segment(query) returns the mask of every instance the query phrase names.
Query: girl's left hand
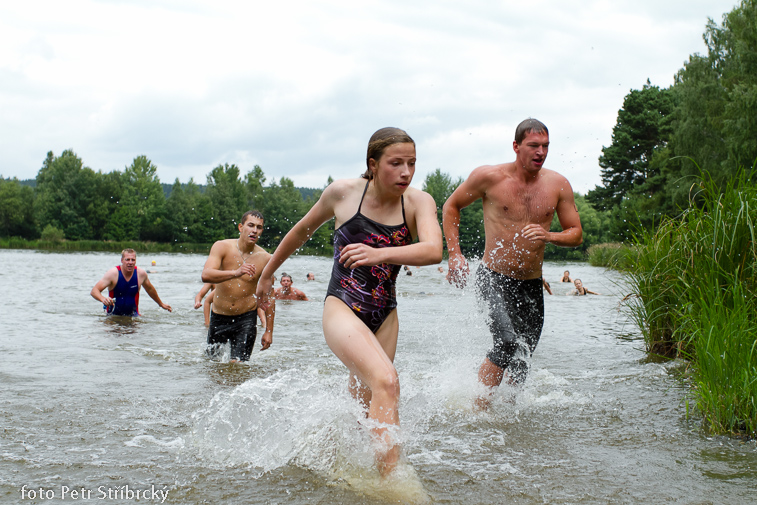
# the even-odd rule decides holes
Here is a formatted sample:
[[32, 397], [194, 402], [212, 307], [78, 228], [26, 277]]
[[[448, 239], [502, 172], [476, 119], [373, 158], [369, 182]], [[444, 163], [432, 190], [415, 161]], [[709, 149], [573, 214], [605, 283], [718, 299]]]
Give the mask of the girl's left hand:
[[354, 269], [360, 266], [373, 266], [382, 263], [380, 249], [371, 247], [364, 244], [349, 244], [343, 248], [340, 252], [339, 262], [343, 264], [346, 268]]

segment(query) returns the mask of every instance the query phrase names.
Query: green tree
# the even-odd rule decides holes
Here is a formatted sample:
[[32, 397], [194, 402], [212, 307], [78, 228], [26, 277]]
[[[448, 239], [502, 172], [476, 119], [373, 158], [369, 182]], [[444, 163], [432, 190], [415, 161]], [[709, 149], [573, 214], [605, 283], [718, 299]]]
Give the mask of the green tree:
[[586, 195], [587, 200], [600, 210], [608, 210], [620, 205], [621, 201], [635, 190], [647, 194], [657, 188], [646, 186], [647, 181], [659, 174], [659, 170], [651, 162], [655, 152], [666, 146], [672, 132], [671, 119], [675, 104], [674, 95], [669, 89], [661, 89], [647, 81], [641, 90], [633, 90], [624, 98], [623, 107], [618, 112], [616, 124], [613, 129], [611, 146], [603, 147], [599, 162], [601, 169], [602, 185], [596, 187]]
[[15, 236], [30, 239], [38, 235], [35, 224], [33, 212], [34, 196], [32, 187], [21, 185], [17, 179], [4, 179], [0, 176], [0, 236], [10, 237]]
[[261, 211], [265, 218], [265, 232], [261, 238], [261, 243], [264, 247], [275, 248], [281, 240], [291, 228], [295, 224], [303, 217], [308, 208], [299, 190], [295, 188], [292, 180], [282, 176], [278, 184], [274, 179], [269, 187], [265, 187]]
[[88, 217], [95, 211], [97, 181], [95, 172], [91, 169], [83, 166], [82, 160], [71, 150], [66, 150], [57, 158], [50, 151], [36, 178], [35, 201], [35, 216], [42, 227], [49, 224], [64, 231], [66, 238], [71, 240], [90, 239], [94, 237], [94, 231]]
[[666, 165], [666, 188], [676, 204], [682, 207], [688, 202], [691, 186], [702, 169], [706, 172], [722, 187], [735, 175], [740, 167], [753, 167], [757, 158], [757, 21], [757, 0], [742, 0], [738, 6], [724, 16], [721, 27], [709, 19], [704, 36], [708, 51], [706, 55], [693, 55], [676, 76], [675, 87], [681, 102], [675, 114], [674, 133], [671, 139], [671, 160]]
[[442, 207], [446, 201], [461, 181], [453, 182], [449, 174], [443, 173], [438, 167], [434, 172], [427, 174], [422, 189], [433, 197], [436, 205], [438, 219], [441, 225], [442, 219]]
[[117, 171], [113, 171], [105, 174], [98, 173], [96, 179], [96, 196], [89, 217], [94, 233], [93, 238], [100, 240], [104, 239], [109, 240], [120, 240], [120, 235], [117, 237], [112, 236], [112, 230], [117, 229], [117, 227], [112, 221], [119, 207], [123, 197], [124, 189], [124, 181], [121, 172]]
[[211, 211], [211, 228], [213, 232], [214, 240], [237, 236], [239, 232], [237, 227], [238, 221], [248, 209], [247, 199], [247, 192], [240, 178], [240, 171], [236, 164], [228, 164], [216, 166], [207, 177], [207, 185], [206, 194], [209, 200]]
[[481, 257], [485, 249], [485, 231], [483, 213], [483, 204], [480, 198], [466, 208], [462, 209], [460, 219], [460, 246], [461, 250], [466, 256], [475, 257]]
[[165, 196], [157, 172], [157, 167], [144, 155], [136, 156], [131, 165], [125, 168], [123, 175], [124, 183], [124, 193], [121, 203], [121, 208], [127, 207], [129, 216], [135, 218], [137, 231], [137, 238], [141, 240], [167, 240], [169, 233], [165, 219]]
[[[477, 200], [461, 211], [460, 222], [460, 246], [463, 253], [467, 256], [477, 257], [482, 255], [485, 249], [485, 234], [483, 220], [483, 205], [481, 200]], [[435, 172], [427, 175], [424, 181], [423, 190], [429, 193], [434, 199], [437, 209], [437, 214], [440, 225], [442, 224], [442, 208], [447, 199], [464, 180], [460, 178], [453, 182], [449, 174], [442, 172], [438, 167]]]
[[182, 185], [177, 177], [174, 183], [169, 197], [166, 203], [167, 218], [170, 224], [170, 235], [172, 241], [182, 243], [188, 242], [195, 243], [211, 243], [214, 239], [211, 216], [212, 212], [209, 200], [206, 195], [202, 194], [198, 186], [191, 177], [187, 185]]
[[265, 174], [259, 165], [255, 165], [252, 170], [245, 175], [245, 187], [247, 192], [248, 204], [248, 210], [259, 209], [263, 206], [264, 184], [266, 180]]

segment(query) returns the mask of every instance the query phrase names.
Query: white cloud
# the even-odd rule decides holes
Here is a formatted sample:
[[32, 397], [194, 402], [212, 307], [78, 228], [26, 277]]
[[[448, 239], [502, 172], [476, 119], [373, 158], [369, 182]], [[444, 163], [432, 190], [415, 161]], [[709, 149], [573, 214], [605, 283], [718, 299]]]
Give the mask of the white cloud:
[[657, 1], [472, 2], [324, 1], [241, 2], [223, 1], [101, 2], [80, 0], [6, 3], [0, 9], [0, 142], [4, 155], [0, 175], [34, 178], [47, 152], [73, 148], [91, 168], [107, 171], [122, 168], [143, 153], [156, 164], [163, 182], [193, 178], [200, 183], [218, 163], [237, 163], [245, 173], [258, 163], [270, 179], [288, 176], [301, 186], [322, 187], [329, 175], [335, 178], [356, 176], [363, 171], [365, 146], [373, 130], [389, 125], [405, 128], [418, 143], [419, 166], [414, 185], [421, 186], [425, 174], [439, 168], [455, 177], [466, 176], [475, 166], [512, 160], [511, 139], [516, 123], [529, 116], [543, 120], [550, 127], [552, 146], [547, 165], [567, 175], [576, 190], [585, 192], [599, 182], [598, 155], [609, 140], [624, 95], [647, 82], [667, 87], [690, 54], [706, 50], [701, 38], [708, 15], [720, 23], [723, 13], [732, 9], [734, 1]]

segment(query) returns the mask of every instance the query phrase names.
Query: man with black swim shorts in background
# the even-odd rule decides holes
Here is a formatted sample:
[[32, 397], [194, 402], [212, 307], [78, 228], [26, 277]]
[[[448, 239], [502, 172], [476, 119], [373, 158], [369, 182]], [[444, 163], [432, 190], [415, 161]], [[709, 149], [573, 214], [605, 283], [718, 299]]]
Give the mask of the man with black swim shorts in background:
[[[212, 358], [218, 358], [224, 343], [229, 342], [231, 347], [230, 360], [235, 361], [249, 361], [257, 334], [257, 298], [255, 294], [259, 277], [271, 256], [263, 249], [257, 243], [263, 231], [264, 219], [261, 213], [253, 210], [244, 214], [238, 226], [240, 234], [239, 239], [228, 239], [215, 242], [206, 261], [202, 274], [202, 282], [215, 284], [215, 288], [208, 332], [207, 353]], [[275, 305], [272, 303], [265, 314], [266, 326], [261, 341], [262, 351], [271, 346]]]
[[[93, 298], [102, 303], [108, 315], [132, 316], [139, 316], [138, 302], [140, 290], [143, 286], [146, 293], [163, 309], [171, 312], [172, 308], [161, 300], [155, 288], [150, 281], [147, 272], [143, 269], [136, 267], [136, 254], [135, 250], [129, 248], [122, 250], [121, 265], [114, 267], [106, 272], [102, 279], [95, 284], [90, 293]], [[101, 294], [104, 289], [109, 289], [108, 296]]]
[[[501, 383], [506, 374], [509, 384], [523, 384], [529, 371], [528, 360], [533, 353], [540, 337], [544, 318], [542, 283], [542, 265], [545, 246], [550, 243], [563, 247], [576, 247], [582, 243], [582, 229], [572, 189], [567, 179], [554, 171], [543, 168], [549, 145], [548, 130], [544, 124], [534, 119], [527, 119], [518, 125], [513, 143], [516, 158], [513, 162], [477, 167], [445, 202], [443, 210], [443, 226], [449, 254], [448, 281], [461, 288], [465, 286], [469, 272], [468, 262], [460, 250], [459, 230], [461, 210], [479, 199], [483, 201], [485, 232], [485, 249], [477, 274], [478, 293], [488, 310], [488, 321], [494, 344], [479, 369], [478, 380], [489, 389], [489, 394], [477, 399], [477, 407], [488, 408], [491, 391]], [[554, 213], [560, 221], [562, 232], [549, 232]]]

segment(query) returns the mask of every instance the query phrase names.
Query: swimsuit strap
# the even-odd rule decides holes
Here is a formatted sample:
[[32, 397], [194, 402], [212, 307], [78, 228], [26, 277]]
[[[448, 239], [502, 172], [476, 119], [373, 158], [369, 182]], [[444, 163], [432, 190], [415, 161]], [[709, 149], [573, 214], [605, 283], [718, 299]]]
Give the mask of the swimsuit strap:
[[370, 179], [369, 179], [366, 184], [364, 190], [363, 194], [362, 194], [359, 206], [357, 210], [357, 214], [360, 214], [361, 209], [363, 201], [369, 185], [370, 181]]
[[[358, 209], [356, 214], [360, 214], [363, 201], [369, 185], [370, 184], [370, 180], [368, 180], [365, 186], [363, 194], [362, 194]], [[407, 222], [405, 214], [404, 199], [404, 195], [401, 195], [401, 204], [403, 219], [403, 224], [407, 225]]]

